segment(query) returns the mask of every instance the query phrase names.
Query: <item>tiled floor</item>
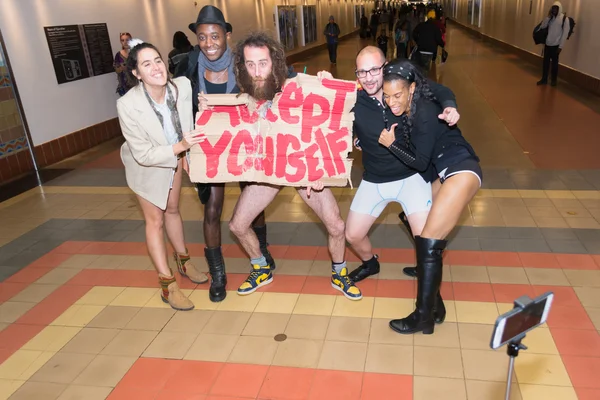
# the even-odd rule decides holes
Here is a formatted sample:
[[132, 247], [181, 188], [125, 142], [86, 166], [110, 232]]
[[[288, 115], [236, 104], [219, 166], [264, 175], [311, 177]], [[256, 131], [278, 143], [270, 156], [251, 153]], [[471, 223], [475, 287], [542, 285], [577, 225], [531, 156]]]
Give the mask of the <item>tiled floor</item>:
[[[433, 335], [398, 336], [388, 328], [388, 320], [411, 312], [416, 283], [401, 274], [401, 268], [414, 262], [413, 246], [397, 219], [398, 207], [390, 207], [378, 221], [371, 236], [383, 265], [378, 277], [359, 284], [365, 297], [360, 302], [350, 302], [329, 286], [329, 263], [322, 226], [292, 189], [284, 189], [267, 212], [271, 250], [278, 262], [274, 283], [245, 298], [233, 292], [248, 270], [247, 259], [224, 225], [224, 249], [231, 292], [223, 303], [210, 303], [206, 286], [180, 282], [197, 309], [190, 312], [174, 312], [159, 299], [156, 275], [145, 249], [142, 217], [126, 184], [115, 141], [54, 167], [74, 170], [0, 204], [0, 399], [235, 399], [488, 400], [503, 399], [508, 359], [505, 352], [488, 349], [494, 318], [510, 309], [515, 297], [553, 291], [557, 297], [547, 324], [530, 333], [524, 342], [530, 347], [517, 358], [512, 400], [600, 399], [600, 171], [583, 169], [599, 167], [594, 139], [584, 127], [598, 125], [598, 108], [590, 97], [564, 84], [555, 89], [535, 87], [537, 72], [455, 30], [449, 30], [451, 60], [438, 71], [439, 78], [457, 93], [464, 132], [481, 155], [486, 184], [464, 213], [446, 254], [443, 292], [449, 316]], [[202, 209], [192, 188], [185, 187], [181, 203], [188, 245], [196, 263], [206, 269], [203, 258]], [[340, 61], [332, 73], [351, 80], [353, 55], [362, 44], [354, 39], [340, 45]], [[552, 123], [552, 107], [561, 108], [560, 117], [582, 141], [556, 142], [563, 128]], [[333, 189], [345, 218], [355, 189]], [[233, 185], [227, 189], [223, 220], [228, 221], [240, 191]], [[306, 61], [310, 72], [329, 66], [323, 54]], [[578, 157], [557, 157], [555, 152], [570, 145]], [[359, 264], [355, 254], [346, 252], [352, 268]], [[361, 167], [358, 161], [353, 181], [360, 179]], [[273, 339], [283, 333], [284, 341]]]

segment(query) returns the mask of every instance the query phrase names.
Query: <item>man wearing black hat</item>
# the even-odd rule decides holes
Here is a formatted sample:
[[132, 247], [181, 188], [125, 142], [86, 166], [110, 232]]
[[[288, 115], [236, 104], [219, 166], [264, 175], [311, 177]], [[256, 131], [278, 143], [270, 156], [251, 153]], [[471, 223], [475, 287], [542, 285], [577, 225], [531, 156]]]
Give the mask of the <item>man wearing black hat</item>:
[[[197, 36], [198, 44], [188, 55], [187, 60], [182, 60], [175, 72], [175, 77], [185, 76], [192, 82], [194, 114], [198, 111], [198, 94], [203, 93], [216, 94], [239, 93], [234, 72], [234, 59], [232, 50], [227, 46], [227, 39], [231, 36], [232, 27], [225, 20], [223, 14], [218, 8], [209, 5], [202, 8], [195, 23], [189, 24], [189, 29]], [[224, 300], [226, 296], [226, 278], [225, 265], [221, 249], [221, 219], [224, 200], [224, 184], [197, 184], [199, 199], [205, 205], [203, 226], [205, 242], [205, 255], [212, 280], [209, 292], [210, 301], [217, 302]], [[261, 212], [252, 223], [253, 229], [258, 238], [262, 255], [274, 265], [274, 261], [267, 248], [267, 231], [265, 221], [264, 212]], [[248, 183], [239, 183], [242, 190]]]

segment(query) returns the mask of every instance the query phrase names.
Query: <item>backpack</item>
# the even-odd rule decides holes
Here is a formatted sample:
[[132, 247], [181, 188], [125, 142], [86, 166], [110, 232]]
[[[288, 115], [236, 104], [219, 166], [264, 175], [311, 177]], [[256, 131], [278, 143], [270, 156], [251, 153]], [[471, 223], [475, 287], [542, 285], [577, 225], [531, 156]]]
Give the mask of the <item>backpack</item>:
[[574, 32], [574, 28], [576, 24], [576, 23], [572, 17], [567, 17], [566, 13], [563, 18], [562, 27], [564, 30], [564, 25], [567, 18], [569, 19], [570, 24], [570, 28], [568, 34], [567, 39], [568, 41]]
[[533, 34], [533, 38], [534, 42], [536, 45], [541, 44], [545, 44], [548, 34], [548, 27], [544, 28], [541, 28], [541, 23], [534, 28]]

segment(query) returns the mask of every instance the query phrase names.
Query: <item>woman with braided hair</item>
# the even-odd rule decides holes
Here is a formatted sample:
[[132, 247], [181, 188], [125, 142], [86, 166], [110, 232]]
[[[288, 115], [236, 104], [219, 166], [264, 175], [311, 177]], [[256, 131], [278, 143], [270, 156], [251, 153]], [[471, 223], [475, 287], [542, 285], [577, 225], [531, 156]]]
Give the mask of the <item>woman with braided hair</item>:
[[179, 201], [182, 179], [182, 170], [187, 170], [186, 152], [193, 146], [206, 139], [200, 131], [193, 130], [192, 95], [190, 81], [184, 77], [171, 80], [168, 76], [167, 67], [156, 47], [151, 44], [135, 39], [130, 42], [130, 52], [126, 65], [129, 78], [134, 84], [131, 90], [117, 101], [118, 116], [122, 132], [126, 141], [121, 148], [121, 156], [125, 169], [128, 186], [136, 195], [145, 219], [146, 241], [149, 253], [159, 276], [162, 300], [177, 310], [191, 310], [195, 306], [181, 291], [167, 262], [167, 250], [164, 238], [164, 229], [174, 249], [174, 257], [180, 274], [195, 283], [207, 283], [208, 277], [192, 263], [185, 244], [182, 220], [179, 211]]
[[[417, 67], [407, 60], [397, 60], [384, 67], [383, 97], [387, 105], [386, 118], [391, 122], [398, 121], [382, 131], [378, 142], [386, 147], [404, 164], [418, 171], [428, 171], [432, 166], [438, 178], [432, 184], [432, 193], [433, 203], [424, 227], [419, 235], [415, 237], [417, 264], [416, 270], [418, 282], [416, 310], [406, 318], [390, 321], [390, 327], [398, 333], [409, 334], [421, 331], [425, 334], [434, 333], [434, 308], [440, 307], [439, 289], [442, 279], [442, 256], [447, 243], [446, 238], [456, 225], [462, 212], [480, 188], [482, 177], [479, 159], [470, 145], [464, 138], [457, 126], [450, 127], [445, 122], [438, 119], [441, 109], [432, 92], [427, 81]], [[395, 132], [395, 128], [400, 123], [402, 127], [400, 132]], [[431, 180], [437, 177], [433, 175]]]

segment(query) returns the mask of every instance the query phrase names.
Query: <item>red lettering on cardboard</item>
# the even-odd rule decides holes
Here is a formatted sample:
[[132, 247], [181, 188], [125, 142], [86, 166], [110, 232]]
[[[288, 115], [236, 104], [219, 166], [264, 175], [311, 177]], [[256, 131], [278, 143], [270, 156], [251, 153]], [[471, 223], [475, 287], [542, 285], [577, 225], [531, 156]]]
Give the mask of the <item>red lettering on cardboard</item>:
[[331, 111], [331, 120], [328, 128], [333, 131], [337, 131], [340, 127], [341, 118], [346, 100], [347, 95], [356, 91], [356, 86], [355, 84], [326, 79], [321, 82], [324, 86], [335, 91], [336, 93]]
[[279, 103], [279, 109], [281, 117], [283, 121], [289, 124], [298, 124], [300, 121], [300, 116], [296, 115], [291, 115], [290, 110], [292, 108], [297, 108], [301, 106], [303, 102], [304, 98], [301, 88], [297, 86], [296, 82], [291, 82], [284, 86]]
[[[310, 143], [312, 138], [312, 128], [319, 126], [329, 119], [330, 111], [330, 107], [327, 98], [313, 93], [312, 93], [305, 97], [302, 109], [302, 121], [301, 140], [306, 143]], [[319, 106], [321, 110], [321, 114], [315, 114], [315, 106]]]
[[209, 121], [213, 114], [220, 113], [224, 113], [229, 114], [230, 124], [233, 128], [240, 124], [240, 117], [238, 107], [224, 106], [214, 106], [212, 109], [206, 110], [202, 112], [196, 123], [197, 125], [202, 126], [206, 125]]
[[199, 143], [199, 144], [206, 156], [206, 176], [209, 178], [213, 178], [217, 175], [219, 167], [219, 162], [220, 156], [224, 153], [228, 146], [233, 136], [229, 130], [225, 130], [222, 135], [213, 147], [207, 139]]

